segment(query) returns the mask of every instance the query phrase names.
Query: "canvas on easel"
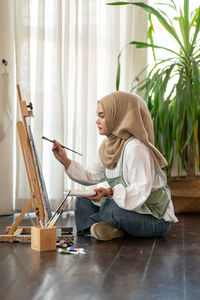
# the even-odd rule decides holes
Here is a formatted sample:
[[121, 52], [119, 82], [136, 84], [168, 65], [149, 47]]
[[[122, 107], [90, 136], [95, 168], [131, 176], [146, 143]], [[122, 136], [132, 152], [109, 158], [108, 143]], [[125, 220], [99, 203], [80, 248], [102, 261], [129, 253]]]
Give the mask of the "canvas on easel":
[[28, 125], [28, 132], [30, 141], [35, 164], [36, 170], [38, 176], [40, 188], [42, 199], [44, 207], [45, 217], [45, 223], [49, 221], [52, 216], [49, 200], [45, 183], [44, 179], [40, 162], [37, 150], [35, 144], [32, 132], [31, 127], [32, 126]]

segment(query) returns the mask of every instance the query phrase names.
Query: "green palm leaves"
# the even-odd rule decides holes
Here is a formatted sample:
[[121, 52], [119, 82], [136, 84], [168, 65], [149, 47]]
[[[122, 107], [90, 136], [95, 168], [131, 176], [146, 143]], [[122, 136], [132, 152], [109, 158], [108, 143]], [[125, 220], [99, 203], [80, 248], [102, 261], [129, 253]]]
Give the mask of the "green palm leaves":
[[[178, 170], [184, 169], [190, 178], [195, 175], [195, 170], [198, 166], [199, 148], [198, 142], [200, 135], [199, 129], [200, 119], [200, 74], [199, 70], [200, 58], [199, 36], [200, 24], [200, 7], [198, 7], [191, 13], [189, 9], [189, 0], [183, 0], [183, 8], [178, 8], [173, 0], [161, 4], [169, 6], [174, 12], [173, 18], [170, 18], [163, 10], [155, 8], [142, 2], [116, 2], [108, 3], [108, 5], [133, 5], [138, 6], [145, 10], [149, 16], [149, 26], [148, 35], [150, 43], [133, 41], [129, 42], [118, 55], [118, 67], [116, 81], [116, 89], [119, 90], [120, 80], [120, 58], [123, 51], [131, 45], [141, 48], [152, 48], [155, 62], [144, 81], [138, 81], [138, 76], [133, 82], [130, 90], [140, 92], [145, 90], [145, 100], [151, 112], [155, 130], [155, 144], [164, 155], [168, 161], [169, 165], [167, 169], [169, 177], [174, 163], [174, 157], [178, 158], [177, 161]], [[172, 48], [154, 44], [153, 35], [153, 17], [157, 19], [160, 24], [176, 43], [176, 52]], [[165, 50], [171, 57], [167, 59], [156, 59], [155, 53], [157, 48]], [[179, 30], [176, 29], [178, 23]]]

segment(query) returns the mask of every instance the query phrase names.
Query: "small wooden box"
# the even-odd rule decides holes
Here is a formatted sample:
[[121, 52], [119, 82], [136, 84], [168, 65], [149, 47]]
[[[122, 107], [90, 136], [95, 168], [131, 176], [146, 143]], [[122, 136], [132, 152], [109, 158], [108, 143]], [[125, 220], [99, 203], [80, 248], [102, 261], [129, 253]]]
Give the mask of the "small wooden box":
[[31, 226], [31, 248], [38, 251], [47, 251], [56, 250], [56, 228], [42, 228], [33, 226], [32, 228]]

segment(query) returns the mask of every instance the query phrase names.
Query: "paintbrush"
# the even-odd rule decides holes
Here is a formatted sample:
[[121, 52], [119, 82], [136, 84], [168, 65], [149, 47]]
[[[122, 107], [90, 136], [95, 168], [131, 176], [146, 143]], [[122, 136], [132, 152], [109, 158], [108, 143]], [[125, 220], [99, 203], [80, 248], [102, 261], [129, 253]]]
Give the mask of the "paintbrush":
[[67, 203], [60, 208], [59, 212], [56, 213], [51, 221], [48, 225], [47, 228], [52, 228], [56, 222], [57, 220], [62, 214], [67, 207], [71, 202], [73, 199], [72, 197], [68, 202], [69, 203]]
[[[78, 152], [75, 151], [65, 146], [60, 144], [61, 147], [73, 152], [82, 156], [84, 156]], [[49, 139], [46, 137], [42, 136], [42, 139], [44, 139], [50, 142], [54, 143], [54, 141]]]
[[70, 195], [71, 191], [70, 189], [67, 195], [66, 195], [64, 199], [59, 206], [54, 214], [51, 218], [46, 225], [46, 228], [52, 228], [60, 215], [61, 215], [64, 210], [69, 204], [73, 198], [71, 198], [71, 200], [65, 205], [64, 205], [67, 198]]

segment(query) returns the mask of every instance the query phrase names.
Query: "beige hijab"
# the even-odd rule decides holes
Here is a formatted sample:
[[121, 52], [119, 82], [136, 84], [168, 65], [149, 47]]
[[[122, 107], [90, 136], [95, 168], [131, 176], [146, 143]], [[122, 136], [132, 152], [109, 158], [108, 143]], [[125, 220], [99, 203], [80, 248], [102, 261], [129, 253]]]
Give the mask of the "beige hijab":
[[151, 151], [154, 161], [156, 169], [159, 167], [164, 168], [167, 164], [166, 160], [154, 145], [154, 132], [153, 125], [150, 113], [145, 102], [142, 98], [135, 94], [128, 93], [119, 91], [120, 92], [114, 92], [106, 96], [99, 101], [102, 105], [106, 122], [107, 127], [109, 133], [107, 137], [100, 146], [99, 151], [100, 158], [102, 162], [105, 167], [111, 169], [116, 167], [118, 161], [124, 144], [126, 140], [133, 136], [137, 138], [145, 144]]

